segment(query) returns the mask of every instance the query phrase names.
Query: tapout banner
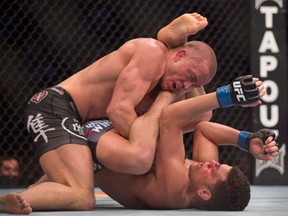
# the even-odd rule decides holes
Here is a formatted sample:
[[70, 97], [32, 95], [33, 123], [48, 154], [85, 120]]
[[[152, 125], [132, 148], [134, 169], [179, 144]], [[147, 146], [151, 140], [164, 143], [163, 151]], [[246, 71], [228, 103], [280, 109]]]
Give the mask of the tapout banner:
[[270, 185], [275, 185], [288, 184], [288, 169], [287, 141], [288, 134], [287, 125], [287, 114], [288, 109], [287, 98], [287, 59], [286, 22], [286, 16], [287, 0], [250, 0], [251, 18], [251, 65], [252, 73], [255, 77], [259, 77], [263, 81], [266, 88], [266, 94], [263, 98], [263, 104], [254, 109], [253, 118], [253, 130], [256, 131], [263, 128], [267, 128], [273, 130], [278, 136], [278, 142], [283, 145], [280, 150], [280, 156], [268, 162], [259, 160], [255, 160], [255, 168], [253, 176], [253, 184]]

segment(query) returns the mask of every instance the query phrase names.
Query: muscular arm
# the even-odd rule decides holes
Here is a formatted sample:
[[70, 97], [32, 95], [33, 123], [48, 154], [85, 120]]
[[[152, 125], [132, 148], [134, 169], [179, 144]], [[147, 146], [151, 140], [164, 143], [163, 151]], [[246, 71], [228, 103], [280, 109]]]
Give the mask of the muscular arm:
[[[238, 147], [238, 139], [240, 131], [230, 127], [216, 123], [208, 122], [200, 122], [196, 127], [194, 132], [193, 153], [193, 159], [198, 161], [203, 162], [213, 159], [218, 161], [218, 145], [229, 145], [233, 146]], [[249, 152], [256, 158], [263, 160], [272, 160], [274, 156], [278, 156], [278, 148], [276, 143], [272, 136], [268, 137], [266, 140], [262, 140], [261, 138], [257, 136], [250, 140], [250, 147]]]
[[155, 42], [151, 40], [143, 43], [135, 43], [134, 47], [127, 48], [133, 49], [133, 53], [131, 58], [128, 64], [121, 72], [116, 82], [113, 93], [112, 98], [107, 109], [107, 115], [112, 122], [114, 126], [121, 135], [127, 138], [129, 133], [131, 123], [138, 117], [135, 111], [135, 107], [137, 106], [147, 93], [151, 89], [153, 84], [157, 83], [161, 76], [161, 66], [164, 59], [163, 50], [159, 46], [155, 45]]
[[159, 122], [160, 128], [160, 134], [159, 141], [155, 158], [155, 167], [156, 171], [155, 182], [155, 186], [158, 190], [162, 190], [164, 194], [169, 191], [167, 195], [167, 199], [172, 196], [170, 192], [174, 190], [174, 194], [182, 191], [185, 186], [185, 181], [182, 180], [187, 178], [186, 168], [184, 163], [185, 154], [183, 142], [182, 128], [190, 121], [194, 118], [201, 116], [201, 114], [210, 110], [218, 108], [219, 106], [215, 93], [211, 93], [209, 94], [189, 99], [172, 104], [163, 109]]
[[[212, 110], [206, 112], [204, 112], [197, 118], [192, 118], [182, 129], [184, 134], [185, 133], [190, 132], [194, 130], [195, 124], [196, 126], [198, 122], [203, 121], [209, 121], [212, 117]], [[206, 93], [203, 86], [199, 87], [193, 87], [186, 95], [185, 99], [191, 98], [203, 95], [207, 94]]]
[[193, 160], [200, 161], [198, 162], [203, 162], [211, 160], [219, 161], [218, 146], [221, 145], [232, 145], [237, 147], [237, 141], [240, 131], [230, 127], [216, 123], [208, 122], [200, 122], [195, 128], [194, 132], [193, 151]]
[[175, 100], [175, 95], [168, 92], [160, 92], [154, 103], [152, 105], [148, 112], [134, 120], [131, 125], [130, 130], [129, 138], [128, 140], [118, 135], [116, 135], [112, 132], [105, 133], [100, 139], [97, 146], [97, 158], [103, 165], [111, 170], [118, 172], [138, 175], [146, 173], [151, 168], [154, 158], [159, 129], [158, 120], [161, 113], [162, 109], [171, 103]]

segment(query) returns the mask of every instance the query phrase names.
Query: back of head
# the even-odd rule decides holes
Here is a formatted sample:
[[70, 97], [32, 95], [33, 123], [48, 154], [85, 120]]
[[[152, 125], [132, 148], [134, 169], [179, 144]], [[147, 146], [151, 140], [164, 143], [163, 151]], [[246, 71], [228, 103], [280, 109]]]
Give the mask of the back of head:
[[240, 169], [236, 167], [232, 167], [231, 171], [229, 173], [227, 180], [223, 182], [217, 183], [212, 190], [212, 196], [210, 200], [202, 203], [200, 209], [206, 210], [229, 211], [241, 211], [245, 209], [248, 204], [250, 200], [250, 183], [245, 175]]
[[207, 43], [200, 41], [189, 41], [183, 45], [184, 48], [188, 48], [193, 50], [195, 54], [195, 55], [191, 56], [194, 58], [197, 58], [203, 61], [206, 60], [208, 64], [210, 76], [211, 76], [211, 80], [213, 78], [217, 70], [217, 60], [216, 55], [214, 51], [211, 46], [210, 47]]

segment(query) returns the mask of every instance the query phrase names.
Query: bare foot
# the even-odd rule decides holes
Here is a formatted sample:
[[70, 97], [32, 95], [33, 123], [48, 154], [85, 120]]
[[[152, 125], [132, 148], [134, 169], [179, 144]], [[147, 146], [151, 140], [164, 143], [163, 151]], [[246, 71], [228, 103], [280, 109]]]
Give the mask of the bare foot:
[[157, 39], [165, 43], [168, 47], [169, 48], [174, 48], [184, 44], [187, 40], [188, 35], [193, 35], [197, 34], [200, 30], [204, 29], [208, 24], [208, 22], [207, 18], [197, 13], [194, 13], [190, 14], [186, 13], [175, 19], [170, 23], [161, 29], [160, 30], [157, 35]]
[[7, 193], [9, 194], [0, 195], [0, 212], [4, 213], [21, 214], [29, 214], [32, 212], [32, 208], [30, 207], [29, 203], [24, 200], [24, 199], [20, 194], [16, 193]]

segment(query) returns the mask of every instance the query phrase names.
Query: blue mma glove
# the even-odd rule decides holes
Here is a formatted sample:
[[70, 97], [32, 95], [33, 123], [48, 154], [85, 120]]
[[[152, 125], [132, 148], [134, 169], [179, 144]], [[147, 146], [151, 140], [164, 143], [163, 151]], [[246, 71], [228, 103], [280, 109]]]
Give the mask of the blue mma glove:
[[253, 80], [253, 76], [251, 75], [245, 75], [247, 76], [242, 76], [237, 78], [231, 82], [231, 83], [225, 86], [220, 87], [216, 89], [216, 93], [218, 101], [220, 105], [220, 107], [225, 108], [230, 107], [234, 105], [243, 105], [253, 103], [258, 101], [259, 99], [259, 91], [257, 87], [255, 82]]
[[277, 142], [277, 138], [275, 134], [272, 130], [266, 129], [262, 129], [254, 133], [252, 133], [245, 131], [241, 131], [238, 137], [238, 145], [240, 149], [244, 151], [249, 152], [250, 147], [250, 143], [251, 139], [256, 138], [260, 138], [264, 144], [265, 142], [269, 136], [272, 136], [273, 138], [273, 140], [275, 140], [279, 149], [280, 149], [280, 147]]

